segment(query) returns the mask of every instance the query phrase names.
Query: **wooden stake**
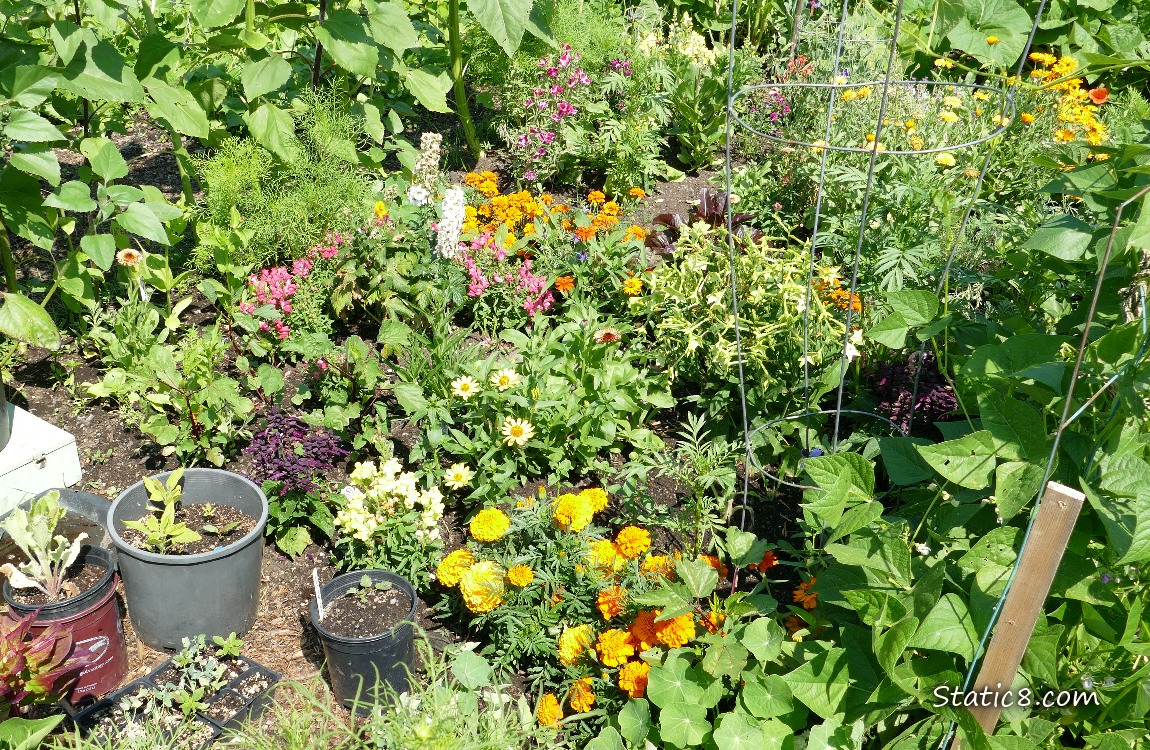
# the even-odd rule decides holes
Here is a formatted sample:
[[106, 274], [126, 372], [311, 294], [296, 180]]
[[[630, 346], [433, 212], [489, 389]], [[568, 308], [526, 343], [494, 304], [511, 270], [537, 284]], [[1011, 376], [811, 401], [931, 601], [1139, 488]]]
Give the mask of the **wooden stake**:
[[[1029, 641], [1085, 499], [1084, 493], [1050, 481], [1040, 502], [1029, 540], [1024, 549], [1014, 581], [1006, 597], [996, 628], [973, 689], [980, 693], [985, 687], [991, 695], [1009, 690], [1023, 658]], [[980, 705], [969, 709], [987, 735], [993, 734], [1002, 707]], [[960, 750], [957, 736], [951, 750]]]

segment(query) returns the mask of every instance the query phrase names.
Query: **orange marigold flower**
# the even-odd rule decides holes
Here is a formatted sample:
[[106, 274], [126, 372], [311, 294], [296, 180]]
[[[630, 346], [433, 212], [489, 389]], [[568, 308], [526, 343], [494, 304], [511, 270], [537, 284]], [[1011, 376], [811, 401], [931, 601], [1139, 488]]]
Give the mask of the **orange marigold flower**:
[[619, 553], [613, 541], [608, 539], [604, 539], [591, 542], [588, 561], [605, 574], [613, 573], [621, 569], [627, 560]]
[[615, 543], [619, 553], [628, 559], [636, 559], [651, 547], [651, 536], [649, 531], [636, 526], [628, 526], [620, 530], [616, 537]]
[[563, 712], [555, 695], [549, 693], [542, 696], [537, 711], [537, 717], [541, 726], [550, 726], [555, 724], [563, 718]]
[[449, 553], [438, 565], [436, 571], [436, 577], [444, 586], [453, 587], [458, 585], [462, 576], [475, 562], [474, 555], [464, 547]]
[[514, 586], [521, 588], [528, 586], [534, 579], [534, 572], [527, 564], [518, 564], [511, 567], [507, 572], [507, 580]]
[[570, 292], [574, 288], [575, 282], [574, 278], [570, 276], [561, 276], [556, 278], [555, 285], [556, 290], [565, 294]]
[[590, 625], [584, 624], [568, 628], [562, 632], [557, 641], [557, 652], [561, 665], [568, 667], [574, 665], [582, 654], [590, 647], [593, 635]]
[[588, 202], [594, 205], [602, 204], [605, 201], [606, 197], [603, 192], [596, 190], [589, 192], [587, 198]]
[[697, 634], [693, 615], [689, 613], [674, 618], [654, 623], [656, 631], [656, 641], [671, 648], [677, 648], [685, 645]]
[[608, 500], [608, 495], [602, 488], [594, 487], [580, 491], [579, 496], [589, 503], [593, 513], [597, 514], [606, 508]]
[[810, 590], [816, 582], [816, 577], [812, 576], [809, 580], [802, 583], [793, 591], [793, 601], [808, 610], [814, 609], [817, 604], [817, 592], [811, 592]]
[[639, 187], [633, 187], [629, 189], [628, 194], [631, 197], [639, 200], [643, 199], [648, 196], [643, 189]]
[[728, 573], [728, 569], [726, 565], [720, 561], [717, 556], [703, 554], [705, 555], [700, 555], [698, 559], [705, 561], [709, 565], [717, 570], [721, 579], [727, 577]]
[[788, 635], [793, 636], [800, 630], [805, 629], [809, 627], [805, 620], [797, 615], [792, 614], [787, 617], [784, 624], [788, 631]]
[[597, 229], [593, 224], [585, 227], [576, 227], [574, 232], [577, 239], [584, 242], [588, 241], [595, 237]]
[[579, 713], [583, 713], [590, 711], [595, 702], [595, 695], [592, 690], [592, 678], [586, 677], [576, 681], [572, 686], [571, 690], [568, 696], [568, 703], [572, 709]]
[[676, 574], [674, 562], [670, 558], [665, 555], [649, 555], [644, 561], [641, 566], [641, 570], [644, 574], [661, 576], [670, 580], [674, 580]]
[[761, 562], [748, 564], [747, 569], [763, 573], [778, 564], [777, 557], [774, 551], [768, 550], [764, 554]]
[[714, 634], [721, 628], [726, 618], [725, 614], [711, 611], [701, 618], [701, 624], [709, 633]]
[[622, 613], [625, 604], [627, 600], [627, 591], [619, 586], [611, 586], [600, 591], [597, 598], [597, 607], [605, 621], [608, 621]]
[[507, 531], [510, 525], [510, 519], [503, 511], [497, 508], [489, 508], [481, 511], [472, 519], [469, 526], [472, 537], [481, 542], [493, 542], [499, 540]]
[[600, 213], [603, 215], [611, 217], [617, 217], [621, 212], [620, 206], [614, 201], [607, 201], [601, 206]]
[[620, 689], [627, 693], [630, 698], [643, 698], [648, 684], [648, 674], [650, 670], [650, 664], [642, 661], [630, 661], [618, 672], [618, 684]]
[[655, 617], [660, 613], [655, 610], [642, 610], [637, 613], [633, 622], [629, 629], [630, 635], [637, 652], [641, 653], [657, 645]]
[[618, 629], [609, 629], [599, 636], [596, 647], [601, 662], [608, 667], [615, 667], [620, 666], [636, 653], [628, 632]]
[[1109, 98], [1109, 90], [1104, 87], [1097, 87], [1088, 91], [1088, 95], [1092, 103], [1096, 105], [1101, 105], [1107, 103]]

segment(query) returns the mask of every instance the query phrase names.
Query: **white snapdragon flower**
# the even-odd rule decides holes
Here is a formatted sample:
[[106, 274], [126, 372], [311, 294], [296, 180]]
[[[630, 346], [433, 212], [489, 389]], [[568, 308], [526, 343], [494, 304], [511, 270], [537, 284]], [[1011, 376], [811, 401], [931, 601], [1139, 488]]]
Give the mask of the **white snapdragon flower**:
[[406, 196], [409, 202], [417, 206], [427, 206], [430, 202], [430, 194], [427, 189], [420, 185], [411, 185], [406, 192]]
[[445, 191], [441, 207], [441, 216], [438, 228], [436, 250], [439, 255], [447, 259], [453, 259], [457, 251], [460, 233], [464, 222], [466, 202], [463, 190], [458, 187], [452, 187]]

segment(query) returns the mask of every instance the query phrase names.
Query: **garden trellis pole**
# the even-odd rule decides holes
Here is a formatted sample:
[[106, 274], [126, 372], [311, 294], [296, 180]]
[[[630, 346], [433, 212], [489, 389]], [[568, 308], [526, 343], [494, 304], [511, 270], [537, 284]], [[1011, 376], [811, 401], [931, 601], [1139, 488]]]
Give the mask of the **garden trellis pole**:
[[[1085, 499], [1084, 493], [1054, 482], [1049, 482], [1039, 504], [1029, 542], [1024, 546], [1018, 562], [1014, 586], [1010, 587], [1004, 601], [998, 624], [972, 690], [979, 695], [986, 689], [990, 695], [1000, 696], [1006, 691], [1010, 691], [1061, 560]], [[992, 735], [1002, 709], [997, 699], [990, 705], [980, 705], [970, 708], [971, 713], [987, 735]], [[960, 739], [956, 737], [951, 750], [960, 750]]]

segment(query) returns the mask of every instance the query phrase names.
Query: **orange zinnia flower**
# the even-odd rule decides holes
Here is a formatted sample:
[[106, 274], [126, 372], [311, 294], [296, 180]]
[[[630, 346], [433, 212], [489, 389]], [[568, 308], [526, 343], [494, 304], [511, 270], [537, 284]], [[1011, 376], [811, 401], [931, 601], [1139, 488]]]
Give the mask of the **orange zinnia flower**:
[[777, 558], [774, 551], [767, 550], [764, 554], [761, 562], [757, 563], [751, 563], [747, 565], [747, 569], [763, 573], [764, 573], [777, 564]]
[[816, 577], [812, 576], [809, 580], [800, 584], [798, 588], [794, 590], [793, 595], [794, 602], [801, 605], [805, 609], [809, 610], [814, 609], [817, 604], [817, 592], [812, 593], [810, 590], [816, 582]]
[[589, 226], [587, 227], [577, 227], [575, 230], [575, 234], [578, 240], [585, 242], [595, 237], [597, 231], [594, 226]]
[[1107, 88], [1103, 87], [1097, 87], [1087, 92], [1092, 103], [1096, 105], [1101, 105], [1107, 103], [1109, 96], [1109, 92]]
[[565, 294], [571, 291], [575, 284], [574, 278], [569, 276], [559, 276], [555, 282], [555, 287], [557, 291]]

